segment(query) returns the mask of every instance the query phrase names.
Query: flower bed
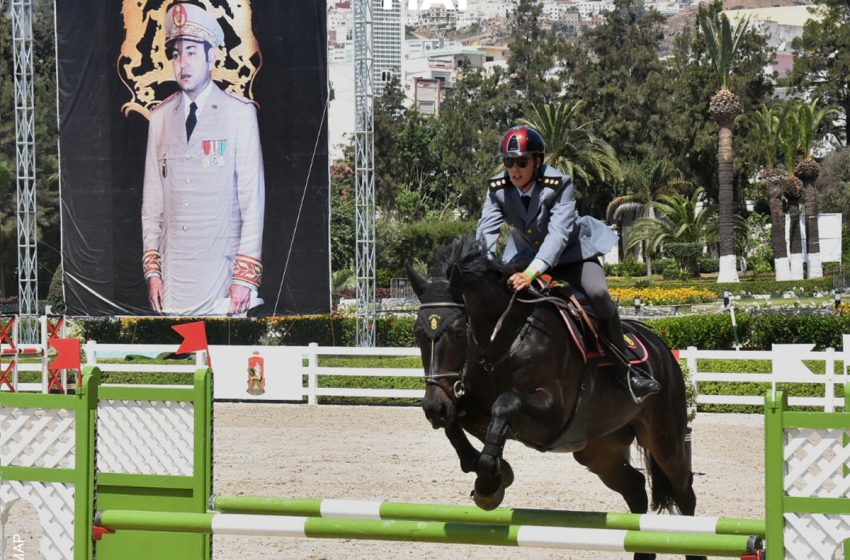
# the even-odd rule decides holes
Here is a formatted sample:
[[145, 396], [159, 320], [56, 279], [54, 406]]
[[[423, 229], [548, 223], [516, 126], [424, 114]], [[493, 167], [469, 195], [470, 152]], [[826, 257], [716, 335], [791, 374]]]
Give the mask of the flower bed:
[[631, 305], [636, 297], [640, 297], [643, 304], [648, 305], [672, 305], [702, 303], [718, 300], [718, 295], [714, 292], [704, 288], [690, 288], [686, 287], [674, 288], [667, 288], [649, 287], [643, 288], [613, 287], [609, 290], [614, 301], [619, 301], [624, 305]]

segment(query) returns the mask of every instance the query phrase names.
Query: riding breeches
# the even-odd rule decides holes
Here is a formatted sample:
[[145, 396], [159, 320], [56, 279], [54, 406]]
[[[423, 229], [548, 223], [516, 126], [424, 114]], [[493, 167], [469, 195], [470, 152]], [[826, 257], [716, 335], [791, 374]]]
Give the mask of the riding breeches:
[[567, 281], [572, 287], [585, 293], [594, 312], [599, 319], [606, 320], [614, 317], [618, 308], [611, 298], [609, 293], [604, 269], [597, 259], [590, 259], [578, 263], [560, 264], [554, 267], [550, 272], [554, 278]]

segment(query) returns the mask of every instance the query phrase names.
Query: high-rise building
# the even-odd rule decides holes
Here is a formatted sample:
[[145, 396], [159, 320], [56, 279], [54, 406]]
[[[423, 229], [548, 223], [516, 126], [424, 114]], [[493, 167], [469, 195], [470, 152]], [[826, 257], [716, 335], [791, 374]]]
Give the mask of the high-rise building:
[[392, 0], [392, 8], [384, 8], [385, 0], [372, 0], [373, 20], [372, 30], [373, 36], [372, 46], [373, 82], [375, 95], [380, 96], [383, 92], [384, 87], [394, 76], [401, 81], [402, 47], [404, 34], [403, 15], [405, 0]]

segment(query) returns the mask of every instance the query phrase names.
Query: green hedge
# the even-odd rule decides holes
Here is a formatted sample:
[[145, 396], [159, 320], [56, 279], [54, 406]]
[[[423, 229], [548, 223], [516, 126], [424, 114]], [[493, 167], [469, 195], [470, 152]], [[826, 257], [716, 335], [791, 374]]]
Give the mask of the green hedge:
[[[316, 315], [258, 319], [216, 319], [206, 320], [209, 344], [276, 344], [298, 346], [315, 342], [323, 346], [354, 346], [356, 324], [354, 318], [338, 315]], [[736, 315], [739, 341], [744, 349], [769, 349], [772, 343], [814, 343], [817, 349], [842, 348], [842, 334], [850, 332], [850, 315], [797, 315], [774, 312], [749, 312], [738, 311]], [[671, 348], [728, 349], [734, 347], [735, 341], [729, 313], [710, 314], [650, 319], [644, 320]], [[121, 343], [178, 344], [181, 338], [170, 327], [188, 320], [139, 318], [114, 320], [74, 320], [81, 338], [106, 343]], [[378, 346], [399, 347], [410, 347], [415, 345], [412, 329], [414, 316], [387, 316], [376, 321], [376, 342]]]

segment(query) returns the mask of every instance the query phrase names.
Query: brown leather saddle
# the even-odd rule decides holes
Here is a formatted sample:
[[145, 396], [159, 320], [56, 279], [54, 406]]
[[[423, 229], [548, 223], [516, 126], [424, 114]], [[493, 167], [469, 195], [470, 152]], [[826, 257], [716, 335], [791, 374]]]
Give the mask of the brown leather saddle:
[[[600, 368], [613, 366], [614, 362], [609, 357], [603, 344], [600, 343], [598, 325], [589, 304], [586, 300], [582, 302], [583, 296], [565, 282], [553, 278], [549, 275], [543, 273], [539, 280], [539, 284], [549, 295], [562, 299], [565, 304], [555, 306], [563, 320], [569, 334], [582, 354], [585, 363], [593, 362]], [[638, 364], [648, 361], [648, 352], [634, 324], [628, 321], [623, 321], [622, 325], [627, 353], [630, 363]]]

